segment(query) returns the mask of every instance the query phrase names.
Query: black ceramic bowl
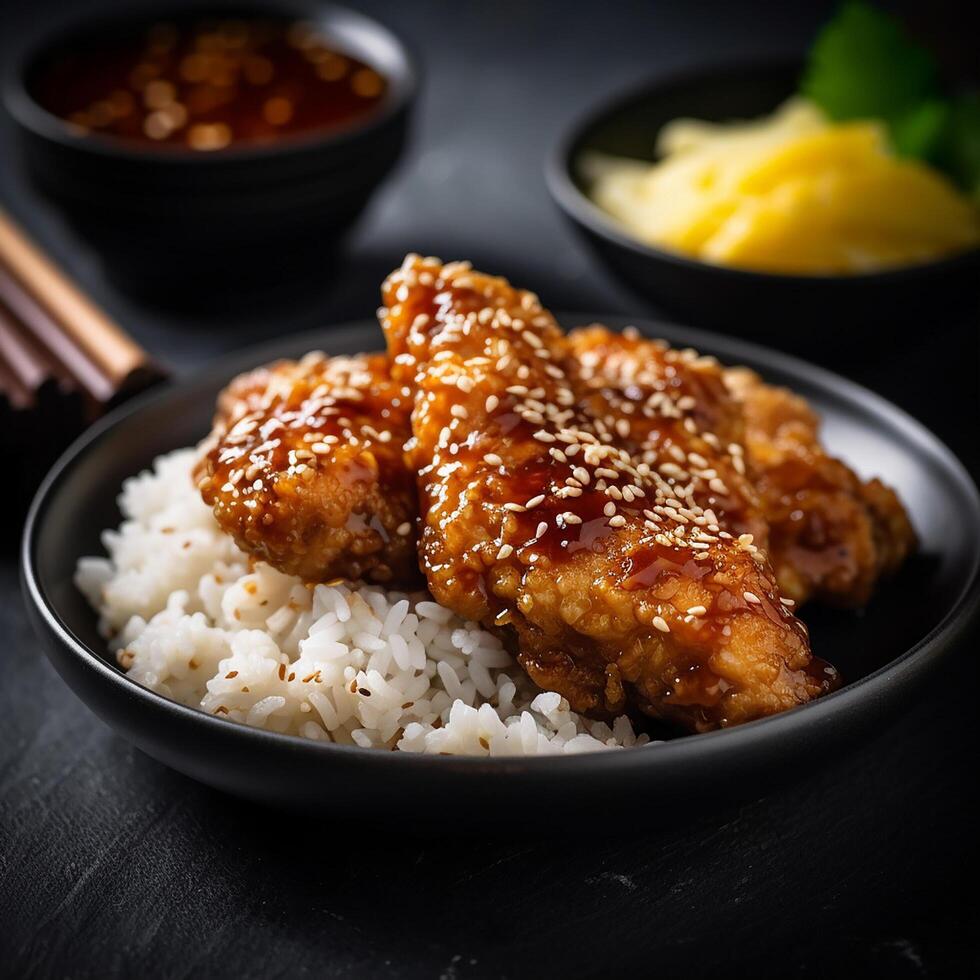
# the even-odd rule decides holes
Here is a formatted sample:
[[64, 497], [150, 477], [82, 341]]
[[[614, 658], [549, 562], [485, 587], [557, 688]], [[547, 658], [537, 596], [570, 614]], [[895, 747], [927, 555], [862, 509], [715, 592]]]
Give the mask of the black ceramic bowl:
[[[541, 829], [585, 810], [638, 813], [637, 804], [651, 803], [651, 812], [684, 812], [685, 799], [756, 792], [836, 756], [853, 740], [871, 735], [922, 692], [927, 675], [964, 636], [977, 609], [980, 556], [980, 497], [959, 462], [936, 438], [903, 412], [853, 383], [795, 359], [739, 341], [660, 324], [639, 324], [643, 330], [751, 367], [806, 396], [823, 415], [831, 449], [898, 487], [915, 523], [922, 547], [904, 570], [861, 614], [814, 608], [805, 611], [815, 649], [840, 667], [847, 686], [826, 698], [784, 714], [721, 732], [683, 737], [640, 749], [578, 756], [494, 759], [418, 756], [319, 743], [249, 728], [177, 704], [134, 683], [116, 666], [96, 628], [96, 617], [71, 581], [79, 556], [101, 553], [100, 529], [118, 525], [115, 496], [122, 480], [147, 466], [156, 455], [195, 442], [209, 427], [216, 393], [235, 372], [278, 357], [293, 357], [322, 344], [335, 353], [376, 348], [382, 342], [376, 323], [285, 338], [214, 364], [191, 379], [123, 407], [80, 439], [54, 468], [39, 491], [27, 522], [22, 551], [23, 588], [33, 623], [53, 664], [68, 684], [104, 720], [154, 758], [194, 778], [242, 797], [361, 820], [373, 815], [457, 830], [519, 820], [525, 832], [540, 818]], [[566, 325], [591, 322], [591, 317], [565, 317]]]
[[[80, 234], [103, 255], [107, 274], [126, 290], [160, 298], [185, 296], [196, 299], [256, 289], [322, 275], [327, 258], [397, 160], [405, 142], [409, 112], [417, 88], [416, 69], [403, 44], [382, 25], [348, 8], [302, 0], [243, 0], [239, 2], [174, 0], [172, 5], [138, 14], [109, 15], [42, 34], [6, 72], [3, 94], [6, 107], [16, 122], [29, 174], [40, 190], [58, 205]], [[374, 112], [342, 129], [286, 137], [274, 143], [204, 153], [167, 146], [159, 148], [78, 133], [39, 104], [32, 95], [35, 76], [52, 52], [83, 48], [88, 39], [140, 29], [159, 20], [203, 17], [216, 11], [223, 17], [267, 15], [314, 22], [335, 45], [371, 66], [388, 80], [387, 92]]]
[[770, 113], [796, 90], [800, 65], [708, 70], [653, 82], [607, 101], [576, 122], [553, 150], [546, 167], [548, 185], [561, 210], [602, 257], [631, 284], [663, 308], [684, 320], [810, 352], [830, 340], [872, 348], [895, 322], [909, 323], [940, 310], [977, 309], [980, 249], [929, 263], [873, 273], [844, 276], [812, 276], [769, 274], [710, 264], [640, 243], [588, 198], [589, 183], [579, 166], [583, 154], [591, 151], [643, 160], [653, 160], [656, 137], [663, 124], [682, 116], [717, 121], [749, 119]]

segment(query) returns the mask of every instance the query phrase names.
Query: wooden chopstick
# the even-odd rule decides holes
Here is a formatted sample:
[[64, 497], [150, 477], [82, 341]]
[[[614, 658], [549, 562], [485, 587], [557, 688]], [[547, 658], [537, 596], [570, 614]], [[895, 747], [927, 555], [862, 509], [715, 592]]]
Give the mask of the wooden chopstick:
[[146, 352], [102, 311], [35, 246], [4, 212], [0, 209], [0, 299], [7, 311], [29, 337], [35, 351], [38, 347], [68, 375], [94, 405], [107, 406], [124, 394], [142, 387], [164, 375]]
[[106, 405], [115, 394], [116, 388], [112, 378], [104, 372], [101, 365], [92, 361], [84, 349], [78, 346], [72, 333], [66, 330], [31, 293], [0, 264], [0, 303], [7, 315], [8, 331], [22, 338], [22, 345], [33, 351], [38, 362], [51, 374], [60, 368], [95, 405]]

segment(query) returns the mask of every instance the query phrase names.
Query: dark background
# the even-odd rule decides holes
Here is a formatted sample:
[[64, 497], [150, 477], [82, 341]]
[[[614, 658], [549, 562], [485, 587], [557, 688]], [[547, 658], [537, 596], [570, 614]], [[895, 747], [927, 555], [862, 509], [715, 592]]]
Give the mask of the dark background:
[[[513, 825], [495, 836], [449, 835], [451, 800], [405, 799], [404, 807], [431, 809], [434, 831], [424, 839], [402, 839], [396, 807], [386, 828], [365, 828], [354, 814], [338, 814], [337, 822], [303, 820], [234, 801], [169, 771], [120, 741], [77, 701], [42, 657], [22, 610], [13, 553], [0, 558], [0, 974], [7, 976], [289, 976], [475, 977], [777, 975], [813, 979], [845, 972], [903, 977], [965, 977], [980, 972], [980, 908], [976, 899], [977, 650], [952, 657], [912, 710], [875, 739], [816, 772], [800, 770], [766, 798], [693, 812], [664, 799], [654, 811], [611, 812], [600, 823], [569, 813], [514, 813]], [[650, 316], [658, 311], [605, 273], [562, 222], [545, 193], [541, 162], [558, 133], [585, 105], [643, 78], [697, 64], [799, 54], [831, 6], [819, 3], [447, 3], [359, 2], [409, 41], [422, 61], [425, 80], [410, 151], [349, 241], [340, 267], [315, 295], [271, 313], [167, 314], [130, 303], [106, 286], [95, 259], [25, 184], [12, 148], [9, 122], [0, 118], [0, 201], [149, 349], [180, 372], [220, 352], [286, 332], [371, 315], [381, 277], [409, 250], [463, 258], [534, 288], [552, 308]], [[905, 407], [948, 441], [976, 476], [980, 470], [977, 323], [950, 323], [937, 296], [934, 318], [911, 329], [870, 322], [882, 343], [871, 360], [838, 346], [823, 359]], [[960, 74], [977, 58], [973, 4], [899, 7]], [[0, 60], [66, 9], [78, 14], [86, 3], [0, 3]], [[275, 296], [276, 269], [269, 268], [269, 296]]]

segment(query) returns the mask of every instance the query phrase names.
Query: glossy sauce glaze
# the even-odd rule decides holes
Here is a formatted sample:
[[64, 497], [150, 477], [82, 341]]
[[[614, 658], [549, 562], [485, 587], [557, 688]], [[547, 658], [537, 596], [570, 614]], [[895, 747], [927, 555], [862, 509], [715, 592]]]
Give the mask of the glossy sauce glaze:
[[365, 119], [377, 110], [387, 91], [386, 79], [363, 61], [336, 47], [311, 24], [283, 19], [222, 19], [179, 20], [148, 25], [146, 29], [78, 41], [74, 47], [62, 47], [44, 57], [32, 72], [31, 93], [44, 108], [68, 122], [76, 133], [110, 137], [148, 146], [209, 152], [239, 145], [265, 144], [306, 134], [342, 129]]
[[418, 582], [414, 524], [417, 507], [414, 481], [404, 466], [402, 450], [411, 402], [389, 378], [386, 360], [380, 355], [345, 358], [311, 354], [298, 363], [282, 362], [237, 378], [222, 395], [212, 437], [204, 444], [196, 475], [201, 493], [221, 526], [232, 535], [243, 550], [281, 570], [314, 581], [366, 577], [381, 582], [404, 585]]
[[[622, 422], [610, 409], [606, 389], [594, 392], [585, 383], [567, 339], [535, 297], [459, 265], [412, 258], [385, 283], [383, 319], [396, 378], [416, 390], [410, 462], [418, 473], [422, 526], [420, 554], [434, 597], [463, 615], [516, 634], [518, 657], [536, 683], [566, 695], [576, 710], [616, 713], [632, 704], [647, 713], [699, 730], [732, 724], [805, 701], [830, 687], [827, 677], [818, 681], [805, 669], [810, 661], [805, 629], [781, 598], [765, 556], [749, 534], [733, 533], [720, 510], [734, 495], [720, 474], [727, 453], [664, 404], [651, 418], [642, 439], [651, 456], [643, 458]], [[670, 389], [683, 389], [680, 366], [659, 378]]]

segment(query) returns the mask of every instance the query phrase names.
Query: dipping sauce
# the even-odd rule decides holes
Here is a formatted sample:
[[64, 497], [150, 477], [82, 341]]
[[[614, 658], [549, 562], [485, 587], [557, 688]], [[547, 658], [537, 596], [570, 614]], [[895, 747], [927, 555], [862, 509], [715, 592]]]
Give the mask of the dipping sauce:
[[78, 133], [110, 137], [138, 144], [212, 152], [235, 146], [266, 144], [299, 135], [345, 128], [375, 113], [388, 88], [386, 79], [370, 66], [337, 47], [311, 23], [275, 18], [199, 18], [152, 23], [147, 28], [80, 41], [73, 47], [62, 47], [44, 59], [32, 76], [32, 94], [41, 106], [63, 119]]

